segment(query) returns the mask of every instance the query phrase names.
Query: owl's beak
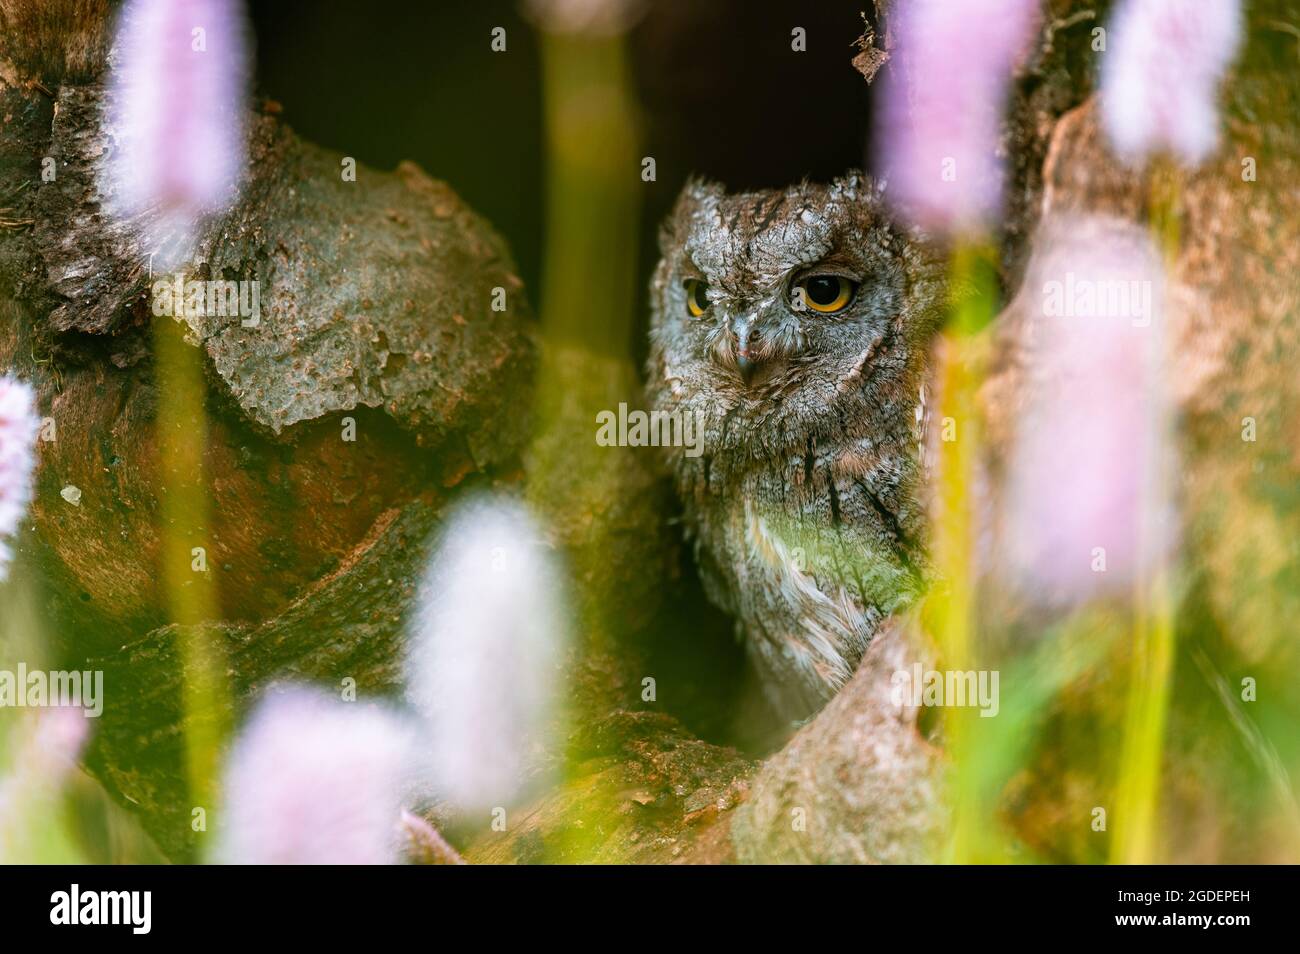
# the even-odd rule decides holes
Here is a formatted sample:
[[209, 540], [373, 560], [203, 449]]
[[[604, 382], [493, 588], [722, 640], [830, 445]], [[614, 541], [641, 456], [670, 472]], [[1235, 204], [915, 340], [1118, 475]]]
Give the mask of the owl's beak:
[[753, 317], [738, 319], [732, 326], [735, 343], [736, 364], [743, 381], [747, 387], [751, 383], [759, 362], [752, 351], [753, 339], [757, 337], [753, 332]]
[[743, 381], [746, 385], [750, 384], [758, 363], [754, 360], [745, 352], [738, 351], [736, 360], [738, 369]]

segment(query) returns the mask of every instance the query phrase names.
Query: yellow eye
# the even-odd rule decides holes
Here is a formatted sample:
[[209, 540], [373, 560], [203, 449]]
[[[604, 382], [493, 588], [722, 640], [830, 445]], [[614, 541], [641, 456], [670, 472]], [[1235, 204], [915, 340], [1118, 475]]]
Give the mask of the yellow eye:
[[688, 311], [692, 317], [700, 317], [709, 306], [707, 296], [708, 285], [703, 281], [692, 279], [685, 282], [685, 287]]
[[830, 313], [839, 311], [848, 304], [857, 288], [857, 284], [843, 277], [831, 275], [815, 275], [802, 280], [796, 287], [796, 295], [801, 294], [802, 300], [814, 310], [820, 313]]

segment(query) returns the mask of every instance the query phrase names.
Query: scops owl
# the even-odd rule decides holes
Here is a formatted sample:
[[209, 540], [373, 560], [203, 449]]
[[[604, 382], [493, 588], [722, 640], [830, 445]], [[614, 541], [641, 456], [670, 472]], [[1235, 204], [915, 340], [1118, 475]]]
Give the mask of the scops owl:
[[660, 234], [661, 257], [651, 288], [652, 329], [647, 383], [653, 413], [691, 415], [703, 432], [702, 449], [669, 448], [671, 467], [708, 596], [733, 616], [772, 703], [788, 719], [806, 718], [849, 679], [881, 623], [920, 594], [926, 575], [924, 511], [919, 493], [925, 430], [927, 363], [946, 299], [942, 263], [924, 237], [890, 220], [880, 186], [858, 173], [825, 185], [803, 184], [784, 190], [727, 195], [720, 185], [690, 182]]

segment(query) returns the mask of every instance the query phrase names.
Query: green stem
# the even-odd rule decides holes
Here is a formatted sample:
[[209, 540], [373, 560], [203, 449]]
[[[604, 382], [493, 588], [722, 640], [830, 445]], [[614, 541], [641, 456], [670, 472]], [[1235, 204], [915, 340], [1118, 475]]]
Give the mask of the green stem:
[[[996, 314], [996, 295], [990, 250], [981, 244], [963, 244], [956, 250], [951, 269], [952, 288], [959, 290], [942, 345], [943, 362], [940, 385], [940, 452], [937, 468], [937, 490], [940, 515], [935, 528], [934, 558], [941, 583], [928, 602], [927, 614], [937, 638], [944, 668], [963, 671], [977, 668], [976, 596], [973, 566], [975, 521], [973, 493], [982, 437], [977, 395], [983, 379], [983, 330]], [[984, 730], [974, 708], [949, 706], [944, 709], [945, 747], [949, 755], [952, 834], [946, 860], [966, 864], [987, 858], [991, 820], [979, 769], [980, 736]]]
[[[1117, 863], [1148, 864], [1157, 860], [1155, 837], [1164, 735], [1172, 689], [1172, 671], [1176, 642], [1170, 582], [1166, 571], [1156, 568], [1142, 573], [1135, 584], [1133, 648], [1116, 792], [1115, 832], [1111, 845], [1111, 860]], [[1154, 166], [1150, 185], [1149, 216], [1154, 237], [1169, 270], [1176, 260], [1180, 237], [1180, 202], [1177, 168], [1163, 159]], [[1156, 532], [1143, 521], [1140, 554], [1158, 559], [1152, 546]], [[1145, 485], [1159, 491], [1167, 475], [1162, 472], [1162, 459], [1149, 461], [1155, 471]], [[1146, 500], [1140, 512], [1147, 517], [1158, 513], [1159, 500]]]
[[[212, 547], [209, 534], [209, 502], [204, 481], [204, 453], [206, 448], [205, 386], [200, 348], [184, 341], [184, 327], [179, 322], [161, 319], [154, 324], [158, 402], [157, 426], [162, 510], [162, 566], [160, 572], [170, 616], [178, 624], [178, 647], [185, 676], [182, 681], [185, 766], [192, 807], [202, 807], [210, 815], [215, 804], [219, 751], [227, 730], [227, 710], [223, 703], [228, 692], [222, 648], [211, 631], [202, 624], [219, 617], [218, 600], [211, 570], [195, 569]], [[204, 557], [199, 557], [194, 548], [203, 547]]]

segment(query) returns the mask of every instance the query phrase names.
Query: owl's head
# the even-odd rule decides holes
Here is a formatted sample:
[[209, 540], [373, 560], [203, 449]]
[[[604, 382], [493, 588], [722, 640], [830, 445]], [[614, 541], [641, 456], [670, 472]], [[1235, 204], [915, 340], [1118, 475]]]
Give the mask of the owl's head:
[[805, 426], [856, 405], [877, 405], [909, 384], [944, 308], [943, 271], [923, 237], [893, 222], [888, 215], [879, 186], [856, 172], [826, 185], [804, 183], [782, 191], [728, 194], [716, 183], [689, 182], [660, 236], [662, 258], [653, 283], [651, 377], [662, 403], [688, 405], [708, 415], [780, 424], [788, 417]]

